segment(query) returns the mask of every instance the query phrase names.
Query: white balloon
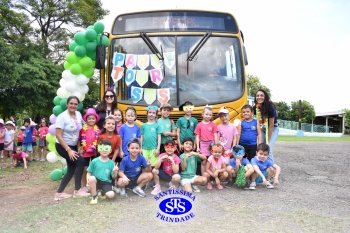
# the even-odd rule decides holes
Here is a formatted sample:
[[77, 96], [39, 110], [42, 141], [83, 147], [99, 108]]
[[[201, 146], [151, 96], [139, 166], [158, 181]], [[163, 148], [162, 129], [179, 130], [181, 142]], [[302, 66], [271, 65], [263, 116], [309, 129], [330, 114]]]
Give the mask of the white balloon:
[[66, 81], [66, 80], [62, 78], [61, 78], [59, 82], [61, 88], [62, 86], [64, 89]]
[[76, 80], [70, 80], [72, 81], [67, 81], [65, 84], [65, 89], [70, 92], [76, 92], [77, 86], [76, 82], [74, 81]]
[[79, 86], [79, 90], [81, 90], [79, 92], [83, 94], [86, 94], [89, 90], [89, 89], [88, 85], [83, 85], [85, 86]]
[[65, 98], [67, 98], [72, 94], [64, 88], [62, 87], [60, 87], [57, 91], [57, 96], [62, 99]]
[[67, 81], [74, 80], [75, 76], [75, 75], [72, 74], [70, 70], [64, 70], [62, 73], [62, 78], [66, 80]]
[[77, 84], [82, 86], [88, 83], [90, 79], [85, 76], [86, 75], [80, 74], [76, 76], [75, 80]]
[[63, 165], [63, 166], [67, 165], [66, 159], [62, 157], [61, 158], [60, 160]]
[[54, 163], [61, 159], [62, 158], [58, 156], [54, 153], [56, 152], [51, 151], [53, 152], [49, 152], [47, 155], [47, 161], [51, 163]]
[[80, 101], [82, 102], [85, 98], [85, 95], [79, 92], [76, 92], [72, 93], [72, 96], [76, 96], [79, 100]]

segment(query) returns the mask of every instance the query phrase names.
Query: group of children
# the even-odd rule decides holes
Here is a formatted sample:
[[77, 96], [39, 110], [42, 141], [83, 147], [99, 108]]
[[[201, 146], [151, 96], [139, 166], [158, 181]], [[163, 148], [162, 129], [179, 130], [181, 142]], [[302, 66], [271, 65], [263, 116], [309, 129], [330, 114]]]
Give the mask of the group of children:
[[[48, 128], [45, 119], [41, 119], [41, 122], [38, 130], [35, 128], [36, 124], [29, 118], [25, 118], [23, 126], [20, 127], [19, 132], [16, 132], [17, 127], [14, 122], [10, 120], [4, 123], [3, 119], [0, 119], [0, 154], [3, 159], [2, 168], [7, 168], [7, 160], [10, 159], [10, 168], [13, 168], [18, 165], [22, 164], [25, 170], [27, 168], [27, 163], [35, 161], [36, 147], [39, 146], [38, 153], [38, 157], [37, 161], [45, 161], [47, 152], [46, 149], [47, 144], [46, 137], [48, 133]], [[39, 144], [37, 144], [37, 135], [39, 138]]]
[[[257, 181], [268, 188], [272, 188], [279, 183], [280, 167], [267, 159], [269, 152], [269, 146], [261, 141], [260, 125], [253, 118], [253, 108], [249, 105], [245, 105], [242, 110], [244, 119], [237, 127], [229, 121], [229, 112], [225, 107], [221, 108], [218, 115], [223, 123], [217, 126], [212, 122], [213, 112], [210, 106], [205, 107], [202, 114], [203, 118], [201, 122], [191, 116], [194, 107], [191, 102], [187, 101], [178, 108], [186, 113], [175, 124], [169, 117], [172, 107], [168, 103], [160, 105], [161, 118], [157, 119], [158, 113], [158, 106], [147, 106], [147, 121], [140, 127], [134, 123], [137, 116], [135, 108], [131, 107], [127, 108], [125, 112], [126, 122], [122, 124], [122, 113], [118, 109], [120, 116], [116, 118], [115, 114], [107, 116], [100, 131], [95, 123], [100, 119], [94, 109], [88, 109], [84, 117], [85, 124], [80, 134], [80, 147], [79, 151], [86, 160], [86, 174], [83, 178], [82, 182], [86, 192], [90, 192], [92, 196], [91, 204], [96, 204], [98, 199], [97, 190], [102, 190], [100, 198], [113, 198], [117, 192], [122, 196], [127, 196], [126, 188], [131, 188], [134, 193], [142, 197], [146, 195], [143, 188], [153, 181], [154, 187], [151, 194], [156, 195], [161, 192], [160, 180], [168, 181], [170, 189], [176, 189], [180, 183], [184, 191], [191, 192], [199, 192], [197, 185], [205, 185], [208, 190], [212, 189], [213, 183], [219, 190], [223, 189], [222, 182], [228, 182], [228, 185], [232, 185], [240, 170], [244, 172], [244, 188], [249, 189], [255, 189]], [[198, 163], [201, 167], [200, 171], [196, 171]], [[100, 156], [96, 158], [96, 149]], [[177, 137], [177, 143], [172, 139]], [[119, 123], [120, 128], [116, 130]]]

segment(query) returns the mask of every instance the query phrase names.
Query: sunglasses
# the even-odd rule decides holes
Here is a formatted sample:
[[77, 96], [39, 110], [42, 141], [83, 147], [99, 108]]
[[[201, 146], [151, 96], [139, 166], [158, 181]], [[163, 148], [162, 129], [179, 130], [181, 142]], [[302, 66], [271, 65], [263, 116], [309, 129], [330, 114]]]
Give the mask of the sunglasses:
[[194, 107], [193, 105], [186, 105], [188, 106], [184, 106], [183, 109], [185, 111], [191, 111], [195, 108]]
[[112, 147], [109, 145], [98, 145], [98, 151], [101, 152], [110, 152]]
[[114, 95], [105, 95], [105, 98], [108, 98], [106, 99], [110, 98], [114, 98]]

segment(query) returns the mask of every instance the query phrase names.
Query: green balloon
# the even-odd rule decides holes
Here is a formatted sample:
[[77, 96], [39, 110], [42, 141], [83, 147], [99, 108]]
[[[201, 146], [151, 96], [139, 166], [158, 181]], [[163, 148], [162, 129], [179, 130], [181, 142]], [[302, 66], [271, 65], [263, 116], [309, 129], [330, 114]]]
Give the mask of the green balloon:
[[104, 30], [104, 24], [101, 22], [97, 22], [94, 24], [94, 28], [97, 33], [97, 34], [101, 34]]
[[87, 57], [83, 57], [79, 62], [79, 63], [83, 70], [83, 74], [84, 73], [84, 69], [87, 69], [93, 66], [93, 63], [91, 58]]
[[87, 41], [85, 37], [85, 34], [82, 32], [77, 32], [74, 36], [74, 38], [75, 42], [79, 45], [84, 45], [88, 42]]
[[81, 74], [82, 73], [82, 69], [80, 65], [78, 64], [73, 64], [70, 66], [70, 70], [72, 74], [77, 75]]
[[82, 73], [84, 75], [88, 78], [91, 78], [94, 74], [94, 68], [90, 67], [90, 68], [83, 70]]
[[65, 61], [64, 64], [64, 68], [65, 70], [69, 70], [71, 65], [68, 61]]
[[53, 135], [49, 133], [46, 135], [46, 139], [48, 143], [49, 141], [50, 145], [51, 143], [54, 144], [56, 139], [57, 138]]
[[[108, 46], [109, 42], [109, 41], [108, 37], [103, 35], [102, 38], [102, 44], [105, 44], [103, 45]], [[99, 35], [96, 40], [97, 44], [101, 44], [100, 41], [101, 36]]]
[[55, 143], [49, 143], [48, 147], [49, 151], [53, 152], [57, 152], [56, 151]]
[[94, 31], [94, 27], [95, 26], [91, 25], [86, 28], [88, 29], [93, 29]]
[[53, 109], [53, 113], [56, 117], [57, 116], [63, 112], [64, 111], [61, 107], [60, 105], [56, 105]]
[[85, 46], [88, 53], [90, 52], [94, 52], [95, 54], [97, 44], [96, 41], [91, 41], [87, 43], [86, 46]]
[[72, 41], [69, 45], [69, 49], [70, 51], [74, 51], [75, 48], [78, 44], [74, 41]]
[[60, 102], [60, 105], [63, 110], [66, 110], [67, 106], [66, 108], [67, 102], [67, 98], [63, 98]]
[[62, 100], [60, 97], [56, 96], [53, 101], [54, 104], [56, 105], [60, 105], [61, 100]]
[[96, 59], [96, 52], [87, 52], [86, 56], [87, 55], [90, 59], [91, 57], [92, 61], [95, 61]]
[[50, 174], [50, 176], [51, 180], [56, 181], [61, 179], [63, 175], [63, 171], [60, 169], [54, 169]]
[[66, 54], [66, 60], [71, 64], [73, 64], [79, 62], [80, 58], [74, 53], [76, 52], [70, 52]]
[[80, 111], [83, 109], [83, 102], [80, 102], [78, 106], [77, 110]]
[[63, 173], [64, 176], [67, 172], [68, 168], [66, 165], [63, 169], [62, 173]]
[[83, 45], [77, 45], [74, 50], [74, 51], [76, 55], [76, 56], [80, 57], [84, 57], [85, 56], [87, 52], [85, 46]]
[[85, 38], [89, 41], [94, 41], [96, 39], [97, 35], [96, 31], [93, 29], [87, 29], [85, 32]]

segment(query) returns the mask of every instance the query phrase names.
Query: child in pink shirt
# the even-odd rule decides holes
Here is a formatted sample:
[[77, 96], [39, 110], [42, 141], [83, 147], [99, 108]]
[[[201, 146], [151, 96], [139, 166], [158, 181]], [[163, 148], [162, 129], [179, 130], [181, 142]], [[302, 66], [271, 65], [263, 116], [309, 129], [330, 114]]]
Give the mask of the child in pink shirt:
[[227, 179], [228, 178], [228, 174], [226, 170], [226, 165], [225, 160], [223, 156], [224, 150], [223, 146], [220, 144], [216, 144], [209, 147], [212, 155], [208, 158], [208, 160], [206, 164], [206, 170], [203, 175], [204, 176], [206, 177], [208, 182], [206, 186], [207, 189], [210, 190], [212, 189], [211, 179], [215, 179], [215, 182], [217, 189], [222, 190], [223, 186], [221, 185], [221, 181], [223, 181]]
[[38, 153], [39, 157], [39, 161], [45, 161], [47, 152], [46, 149], [47, 145], [46, 136], [49, 132], [48, 133], [48, 128], [46, 125], [46, 121], [44, 117], [43, 119], [41, 119], [40, 127], [38, 131], [39, 131], [39, 149]]
[[14, 152], [13, 158], [15, 162], [15, 165], [18, 166], [18, 163], [22, 161], [23, 161], [24, 170], [25, 169], [27, 169], [27, 160], [28, 156], [24, 151], [23, 153], [22, 148], [21, 146], [17, 146], [16, 149], [15, 154]]

